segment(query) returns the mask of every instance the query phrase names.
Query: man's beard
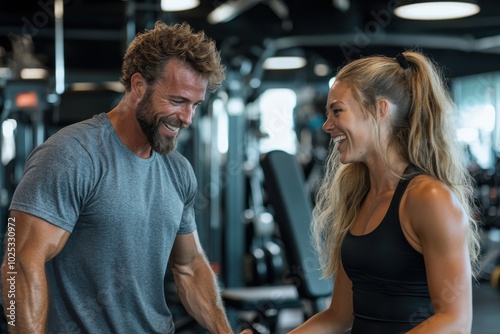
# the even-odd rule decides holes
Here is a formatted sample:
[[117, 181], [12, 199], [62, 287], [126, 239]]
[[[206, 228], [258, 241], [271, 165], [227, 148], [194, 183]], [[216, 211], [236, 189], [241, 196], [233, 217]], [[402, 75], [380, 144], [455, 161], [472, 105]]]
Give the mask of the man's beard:
[[[176, 149], [178, 136], [181, 128], [185, 127], [183, 123], [178, 120], [175, 116], [166, 116], [155, 120], [155, 112], [152, 101], [152, 89], [148, 88], [143, 99], [138, 105], [136, 111], [136, 117], [141, 127], [141, 128], [153, 150], [160, 154], [164, 155], [172, 152]], [[179, 128], [179, 132], [174, 136], [161, 136], [160, 131], [160, 127], [164, 126], [165, 123]]]

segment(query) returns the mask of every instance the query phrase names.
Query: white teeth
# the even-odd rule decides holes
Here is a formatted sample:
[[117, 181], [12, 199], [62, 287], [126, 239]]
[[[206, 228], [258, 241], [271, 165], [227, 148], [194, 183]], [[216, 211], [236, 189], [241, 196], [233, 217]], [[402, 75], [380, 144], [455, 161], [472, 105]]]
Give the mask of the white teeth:
[[336, 137], [332, 140], [334, 140], [334, 144], [336, 144], [346, 139], [347, 137], [344, 135]]
[[165, 126], [170, 130], [175, 132], [179, 130], [179, 128], [171, 126], [171, 125], [164, 123]]

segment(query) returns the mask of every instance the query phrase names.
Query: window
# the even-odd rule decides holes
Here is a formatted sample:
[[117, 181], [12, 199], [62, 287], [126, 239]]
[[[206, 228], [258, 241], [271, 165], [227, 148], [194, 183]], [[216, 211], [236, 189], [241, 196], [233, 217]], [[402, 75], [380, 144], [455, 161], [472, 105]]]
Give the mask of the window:
[[294, 119], [293, 115], [297, 100], [296, 93], [290, 89], [268, 89], [259, 98], [258, 103], [260, 114], [260, 129], [266, 136], [260, 140], [260, 148], [262, 154], [273, 150], [282, 150], [291, 154], [295, 154], [297, 149], [297, 137], [294, 128]]

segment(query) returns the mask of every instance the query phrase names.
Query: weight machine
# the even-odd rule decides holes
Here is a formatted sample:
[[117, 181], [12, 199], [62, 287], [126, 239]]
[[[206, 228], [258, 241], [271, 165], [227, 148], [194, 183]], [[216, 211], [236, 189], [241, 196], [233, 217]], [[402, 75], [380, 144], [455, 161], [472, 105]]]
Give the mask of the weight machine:
[[[2, 216], [2, 221], [6, 221], [8, 207], [13, 191], [21, 179], [24, 171], [24, 165], [28, 156], [34, 148], [45, 140], [45, 128], [44, 121], [49, 105], [47, 100], [49, 89], [49, 83], [45, 80], [8, 80], [5, 85], [3, 90], [4, 104], [0, 116], [0, 124], [2, 124], [2, 130], [7, 124], [3, 122], [8, 121], [10, 126], [4, 131], [0, 137], [0, 144], [2, 148], [2, 158], [6, 150], [13, 149], [14, 157], [9, 161], [3, 161], [0, 165], [0, 208]], [[10, 143], [14, 143], [15, 148], [5, 146], [9, 144], [5, 139], [5, 135], [12, 136]], [[5, 231], [5, 224], [1, 224], [2, 228], [2, 236]]]

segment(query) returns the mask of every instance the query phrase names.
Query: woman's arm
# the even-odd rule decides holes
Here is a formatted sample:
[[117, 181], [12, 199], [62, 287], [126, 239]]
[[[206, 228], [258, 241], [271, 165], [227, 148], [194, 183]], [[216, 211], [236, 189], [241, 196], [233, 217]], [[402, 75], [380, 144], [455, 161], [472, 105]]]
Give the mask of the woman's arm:
[[450, 189], [441, 183], [429, 177], [421, 176], [415, 178], [409, 186], [406, 198], [403, 203], [401, 213], [402, 221], [406, 220], [411, 230], [409, 235], [415, 235], [414, 247], [423, 254], [426, 266], [428, 283], [431, 301], [435, 314], [407, 333], [422, 333], [470, 333], [472, 322], [472, 277], [467, 243], [468, 221], [463, 209]]
[[341, 264], [334, 281], [334, 287], [332, 299], [329, 308], [313, 316], [300, 326], [290, 332], [290, 334], [308, 334], [312, 333], [319, 334], [343, 334], [351, 328], [353, 320], [352, 289], [352, 285]]

